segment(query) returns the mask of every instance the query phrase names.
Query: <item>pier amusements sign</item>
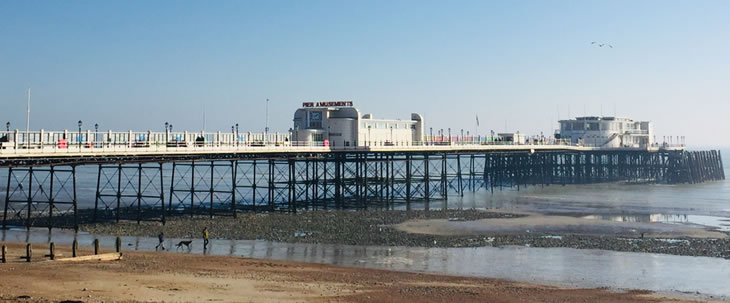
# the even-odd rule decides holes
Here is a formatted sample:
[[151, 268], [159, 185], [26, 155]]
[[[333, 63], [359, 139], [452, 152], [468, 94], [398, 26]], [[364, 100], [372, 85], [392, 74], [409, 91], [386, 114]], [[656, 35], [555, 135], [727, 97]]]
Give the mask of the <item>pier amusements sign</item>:
[[350, 101], [324, 101], [322, 102], [304, 102], [302, 103], [302, 107], [352, 107], [354, 102]]

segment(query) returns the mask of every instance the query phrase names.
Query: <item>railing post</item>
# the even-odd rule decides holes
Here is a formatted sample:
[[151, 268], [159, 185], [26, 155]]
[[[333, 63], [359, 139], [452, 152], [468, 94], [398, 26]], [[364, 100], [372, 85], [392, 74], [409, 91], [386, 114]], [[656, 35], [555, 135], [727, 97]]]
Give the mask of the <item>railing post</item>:
[[127, 148], [131, 148], [133, 144], [133, 137], [132, 132], [130, 129], [128, 132], [127, 144]]
[[17, 150], [19, 145], [19, 130], [15, 129], [14, 134], [14, 149]]
[[43, 129], [40, 130], [39, 146], [42, 150], [43, 148], [44, 144], [43, 140], [44, 142], [44, 135], [45, 133]]

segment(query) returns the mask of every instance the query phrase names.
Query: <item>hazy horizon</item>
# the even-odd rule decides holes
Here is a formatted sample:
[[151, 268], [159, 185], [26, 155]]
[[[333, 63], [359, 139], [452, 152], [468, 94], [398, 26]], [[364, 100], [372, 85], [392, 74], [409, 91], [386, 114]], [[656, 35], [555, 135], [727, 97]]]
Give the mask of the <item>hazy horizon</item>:
[[730, 141], [723, 136], [730, 95], [730, 41], [722, 38], [730, 26], [730, 1], [630, 1], [592, 2], [556, 1], [467, 1], [452, 3], [433, 1], [378, 1], [356, 2], [318, 1], [229, 1], [207, 2], [181, 1], [67, 1], [2, 1], [0, 7], [0, 122], [11, 121], [12, 128], [25, 129], [26, 88], [32, 88], [31, 129], [77, 129], [76, 121], [83, 120], [85, 130], [98, 122], [101, 130], [162, 130], [166, 121], [173, 124], [175, 130], [201, 130], [205, 107], [207, 131], [225, 131], [238, 122], [242, 131], [264, 131], [266, 98], [271, 99], [269, 123], [273, 132], [289, 130], [294, 111], [303, 101], [352, 100], [362, 113], [372, 113], [377, 118], [409, 118], [412, 111], [424, 115], [427, 127], [475, 131], [477, 114], [480, 121], [479, 134], [505, 130], [533, 134], [553, 134], [558, 119], [587, 115], [613, 115], [653, 121], [657, 140], [665, 136], [686, 136], [690, 147], [730, 147]]

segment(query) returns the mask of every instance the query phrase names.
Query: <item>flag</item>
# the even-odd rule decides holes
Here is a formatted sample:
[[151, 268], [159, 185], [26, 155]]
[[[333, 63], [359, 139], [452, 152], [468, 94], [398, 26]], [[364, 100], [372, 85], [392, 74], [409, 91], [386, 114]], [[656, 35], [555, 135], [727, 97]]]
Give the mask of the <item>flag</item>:
[[477, 128], [479, 125], [479, 119], [477, 114], [476, 116], [476, 120]]

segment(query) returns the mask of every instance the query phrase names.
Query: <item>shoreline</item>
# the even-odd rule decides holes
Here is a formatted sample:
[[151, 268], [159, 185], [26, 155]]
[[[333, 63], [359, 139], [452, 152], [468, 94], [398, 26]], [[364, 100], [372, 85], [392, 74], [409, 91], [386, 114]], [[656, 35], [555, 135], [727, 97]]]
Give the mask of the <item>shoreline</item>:
[[[517, 301], [606, 302], [707, 302], [703, 299], [661, 294], [643, 290], [617, 290], [601, 288], [565, 288], [495, 279], [357, 268], [307, 263], [173, 253], [126, 251], [122, 260], [105, 262], [94, 261], [74, 263], [45, 261], [27, 263], [16, 258], [23, 249], [22, 243], [9, 243], [12, 263], [0, 264], [0, 275], [6, 278], [0, 286], [0, 301], [47, 302], [51, 301], [74, 300], [86, 302], [115, 301], [133, 302], [146, 301], [196, 301], [207, 300], [230, 302], [240, 300], [270, 302], [293, 301], [321, 302], [330, 301], [353, 302], [482, 302], [486, 301], [507, 302]], [[59, 253], [69, 254], [70, 246], [58, 246]], [[89, 255], [89, 247], [81, 249]]]
[[502, 246], [557, 247], [666, 254], [688, 256], [700, 256], [730, 259], [730, 240], [725, 233], [669, 224], [657, 223], [632, 224], [599, 220], [568, 220], [570, 224], [557, 224], [562, 218], [556, 217], [498, 211], [461, 210], [413, 211], [389, 211], [379, 210], [339, 211], [308, 211], [295, 214], [287, 213], [256, 213], [242, 214], [237, 217], [171, 217], [164, 226], [157, 222], [131, 222], [84, 224], [80, 229], [92, 234], [116, 236], [138, 236], [155, 237], [162, 231], [166, 237], [200, 239], [202, 230], [207, 227], [212, 238], [236, 240], [263, 240], [290, 243], [312, 243], [358, 245], [422, 247], [461, 247]]

